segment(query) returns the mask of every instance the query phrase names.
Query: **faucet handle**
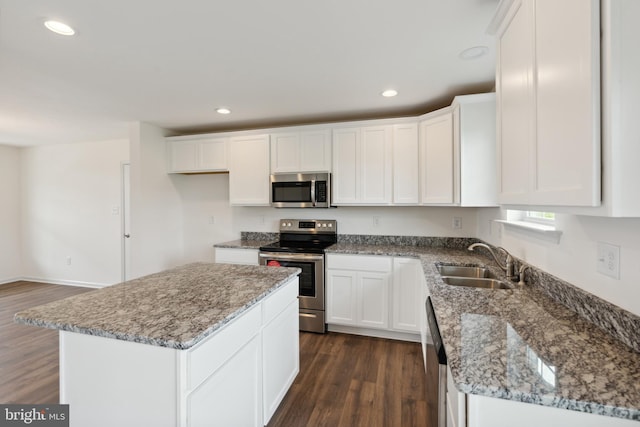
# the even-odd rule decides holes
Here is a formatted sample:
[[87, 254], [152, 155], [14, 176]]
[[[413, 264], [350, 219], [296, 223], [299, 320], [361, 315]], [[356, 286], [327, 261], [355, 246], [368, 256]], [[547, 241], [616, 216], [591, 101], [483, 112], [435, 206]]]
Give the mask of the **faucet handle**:
[[525, 285], [526, 283], [526, 277], [525, 275], [527, 270], [531, 267], [525, 264], [523, 262], [518, 271], [519, 279], [518, 285]]

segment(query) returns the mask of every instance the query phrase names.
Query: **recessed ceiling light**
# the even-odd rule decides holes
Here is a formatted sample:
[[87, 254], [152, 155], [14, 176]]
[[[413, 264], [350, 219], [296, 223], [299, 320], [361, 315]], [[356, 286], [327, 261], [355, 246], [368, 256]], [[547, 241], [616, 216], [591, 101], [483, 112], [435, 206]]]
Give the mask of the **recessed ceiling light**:
[[391, 89], [387, 90], [386, 90], [380, 94], [384, 97], [393, 97], [397, 95], [399, 93], [395, 90]]
[[489, 48], [486, 46], [476, 46], [463, 50], [459, 55], [460, 58], [466, 60], [471, 60], [479, 58], [486, 55], [489, 51]]
[[217, 113], [225, 115], [231, 113], [231, 110], [227, 108], [223, 107], [219, 107], [221, 108], [217, 108], [216, 111]]
[[68, 25], [58, 21], [53, 20], [49, 20], [44, 22], [45, 27], [51, 31], [61, 35], [70, 36], [75, 34], [75, 30]]

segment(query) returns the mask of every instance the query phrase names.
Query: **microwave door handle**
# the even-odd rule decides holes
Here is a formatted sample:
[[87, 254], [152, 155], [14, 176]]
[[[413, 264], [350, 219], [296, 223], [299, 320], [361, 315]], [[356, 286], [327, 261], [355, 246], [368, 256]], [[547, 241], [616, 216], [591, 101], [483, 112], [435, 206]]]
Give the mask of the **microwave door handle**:
[[316, 207], [316, 198], [315, 189], [316, 181], [317, 180], [313, 179], [311, 181], [311, 198], [312, 206]]

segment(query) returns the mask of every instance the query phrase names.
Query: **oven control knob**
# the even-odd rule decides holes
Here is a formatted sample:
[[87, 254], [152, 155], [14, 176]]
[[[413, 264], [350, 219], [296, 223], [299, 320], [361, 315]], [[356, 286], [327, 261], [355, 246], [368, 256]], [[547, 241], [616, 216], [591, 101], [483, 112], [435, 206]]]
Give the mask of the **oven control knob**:
[[328, 226], [326, 225], [328, 224], [324, 223], [323, 222], [322, 227], [326, 228]]
[[332, 228], [332, 223], [329, 223], [328, 226], [330, 228]]
[[287, 223], [287, 226], [290, 227], [292, 226], [292, 223]]
[[282, 224], [282, 227], [286, 227], [286, 223], [284, 221]]

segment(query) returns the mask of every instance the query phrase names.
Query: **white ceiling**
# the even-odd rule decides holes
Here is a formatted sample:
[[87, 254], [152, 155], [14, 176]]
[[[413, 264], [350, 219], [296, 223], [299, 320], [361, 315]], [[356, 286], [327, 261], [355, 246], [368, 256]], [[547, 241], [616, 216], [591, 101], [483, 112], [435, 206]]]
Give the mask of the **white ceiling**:
[[[98, 1], [76, 0], [0, 0], [0, 144], [25, 145], [98, 140], [127, 137], [129, 121], [144, 121], [181, 133], [188, 133], [265, 126], [420, 114], [447, 105], [455, 95], [487, 91], [493, 87], [495, 64], [494, 39], [484, 33], [497, 5], [497, 0], [201, 0], [120, 0]], [[43, 27], [44, 19], [62, 20], [76, 29], [77, 35], [67, 38], [50, 32]], [[477, 60], [462, 60], [457, 56], [463, 49], [479, 45], [489, 46], [489, 54]], [[396, 98], [383, 98], [379, 94], [389, 87], [400, 91]], [[224, 117], [214, 112], [218, 106], [229, 106], [233, 113]]]

